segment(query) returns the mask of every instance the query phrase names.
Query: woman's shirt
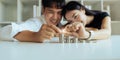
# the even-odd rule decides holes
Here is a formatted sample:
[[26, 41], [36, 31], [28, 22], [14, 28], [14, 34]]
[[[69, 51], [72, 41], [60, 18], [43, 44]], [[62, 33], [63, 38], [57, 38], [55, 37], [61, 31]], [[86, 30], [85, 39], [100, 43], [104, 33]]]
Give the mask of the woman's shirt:
[[93, 21], [89, 24], [86, 25], [86, 27], [91, 27], [101, 29], [102, 22], [105, 17], [108, 16], [109, 16], [107, 12], [101, 12], [95, 11], [95, 13]]

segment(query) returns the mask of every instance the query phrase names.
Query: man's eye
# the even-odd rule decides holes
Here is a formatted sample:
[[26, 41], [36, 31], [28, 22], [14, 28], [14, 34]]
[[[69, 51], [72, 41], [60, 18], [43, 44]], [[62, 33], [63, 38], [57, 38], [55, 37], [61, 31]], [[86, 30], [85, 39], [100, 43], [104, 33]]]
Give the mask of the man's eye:
[[54, 13], [52, 11], [48, 11], [48, 13]]
[[61, 12], [58, 12], [58, 14], [61, 14]]
[[72, 21], [68, 21], [68, 23], [72, 23]]

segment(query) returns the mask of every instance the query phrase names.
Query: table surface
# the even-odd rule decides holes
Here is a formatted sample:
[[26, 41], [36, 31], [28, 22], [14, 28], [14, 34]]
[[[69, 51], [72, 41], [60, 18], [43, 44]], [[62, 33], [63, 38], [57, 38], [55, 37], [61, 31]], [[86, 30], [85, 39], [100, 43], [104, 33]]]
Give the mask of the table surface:
[[98, 60], [96, 59], [103, 60], [111, 60], [120, 59], [120, 35], [112, 35], [110, 39], [104, 40], [97, 40], [96, 42], [92, 42], [86, 43], [88, 42], [84, 43], [86, 42], [80, 43], [41, 43], [25, 42], [18, 42], [4, 41], [0, 41], [0, 60], [81, 60], [79, 59], [86, 60]]

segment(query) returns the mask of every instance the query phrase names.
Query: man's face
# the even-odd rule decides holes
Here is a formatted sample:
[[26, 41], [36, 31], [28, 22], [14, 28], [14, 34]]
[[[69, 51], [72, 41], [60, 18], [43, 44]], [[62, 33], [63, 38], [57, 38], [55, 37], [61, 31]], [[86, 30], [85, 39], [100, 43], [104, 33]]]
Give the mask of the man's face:
[[53, 8], [45, 7], [44, 10], [43, 14], [44, 14], [45, 19], [47, 23], [48, 24], [52, 24], [57, 25], [60, 21], [62, 17], [61, 14], [62, 9]]

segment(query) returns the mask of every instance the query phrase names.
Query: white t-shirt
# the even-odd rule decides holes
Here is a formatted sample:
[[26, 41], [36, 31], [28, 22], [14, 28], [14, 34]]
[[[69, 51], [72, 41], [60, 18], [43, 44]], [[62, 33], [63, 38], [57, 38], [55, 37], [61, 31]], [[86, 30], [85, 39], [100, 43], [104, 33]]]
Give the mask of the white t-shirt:
[[[19, 41], [14, 38], [13, 37], [17, 34], [22, 31], [27, 30], [35, 32], [38, 32], [40, 29], [42, 25], [42, 24], [46, 24], [45, 20], [46, 21], [44, 18], [44, 16], [40, 16], [42, 17], [31, 18], [26, 21], [22, 23], [14, 23], [16, 22], [12, 23], [10, 24], [12, 25], [8, 25], [0, 29], [0, 40], [6, 40], [15, 41]], [[58, 27], [61, 27], [62, 26], [60, 22], [58, 25]]]
[[[3, 27], [4, 28], [0, 29], [0, 40], [12, 40], [17, 41], [17, 40], [13, 38], [16, 34], [22, 31], [27, 30], [35, 32], [38, 32], [40, 29], [42, 25], [42, 24], [46, 24], [46, 23], [42, 15], [41, 17], [31, 18], [24, 22], [22, 23], [17, 24], [19, 23], [11, 23], [11, 25]], [[7, 37], [6, 38], [6, 36], [7, 36]]]
[[35, 32], [38, 32], [40, 29], [43, 23], [45, 23], [45, 22], [42, 17], [38, 17], [40, 18], [31, 18], [29, 19], [25, 22], [20, 24], [12, 23], [12, 30], [11, 35], [12, 37], [16, 35], [17, 33], [22, 31], [27, 30]]
[[[1, 29], [0, 30], [0, 40], [6, 40], [15, 41], [19, 41], [14, 38], [13, 37], [17, 34], [22, 31], [27, 30], [35, 32], [38, 32], [40, 29], [42, 25], [42, 24], [46, 24], [46, 19], [45, 21], [44, 16], [40, 16], [42, 17], [31, 18], [26, 21], [22, 23], [11, 23], [11, 25], [6, 26]], [[58, 27], [59, 27], [63, 26], [61, 24], [61, 21], [58, 25]], [[58, 39], [57, 38], [57, 40], [58, 40]]]

